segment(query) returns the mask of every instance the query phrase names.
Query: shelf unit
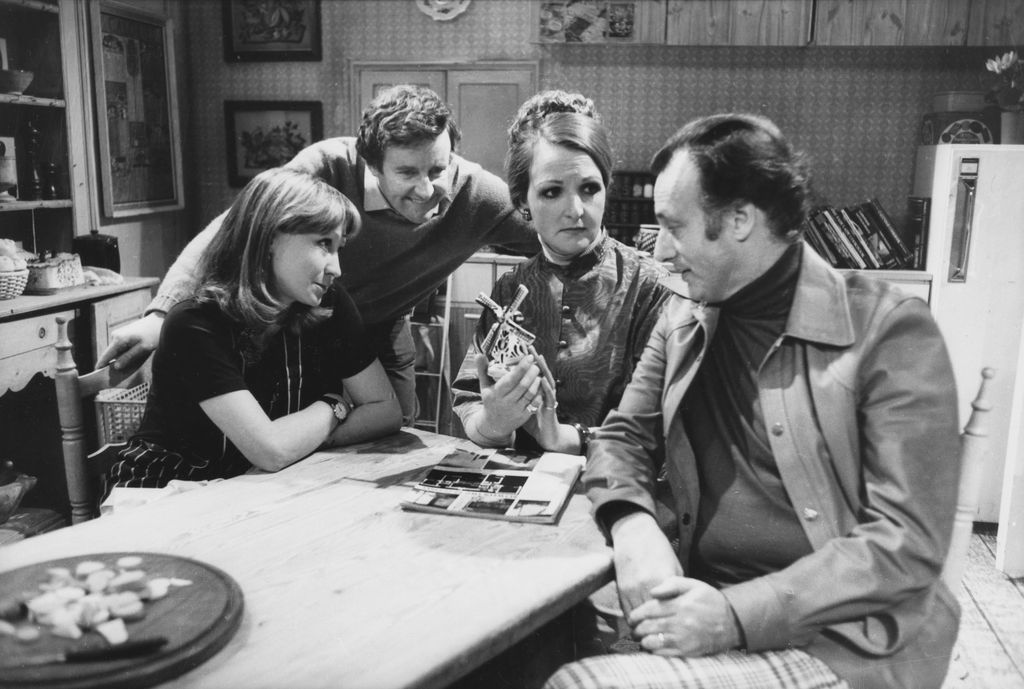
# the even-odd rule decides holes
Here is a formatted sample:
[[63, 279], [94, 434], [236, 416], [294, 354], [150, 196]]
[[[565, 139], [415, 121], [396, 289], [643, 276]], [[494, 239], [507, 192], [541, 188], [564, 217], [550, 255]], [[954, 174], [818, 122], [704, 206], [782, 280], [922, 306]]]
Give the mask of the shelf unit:
[[87, 191], [87, 148], [88, 114], [85, 107], [81, 42], [85, 28], [80, 6], [69, 0], [0, 0], [0, 24], [5, 42], [9, 68], [31, 71], [34, 77], [23, 93], [0, 93], [0, 136], [8, 146], [13, 142], [13, 154], [9, 149], [5, 156], [14, 156], [17, 186], [10, 191], [17, 200], [0, 203], [0, 237], [14, 239], [31, 251], [71, 251], [73, 236], [88, 231], [91, 206]]
[[630, 246], [635, 246], [635, 239], [641, 225], [656, 223], [653, 201], [653, 187], [655, 176], [646, 171], [618, 171], [613, 173], [612, 180], [607, 196], [604, 223], [610, 235], [619, 241]]
[[[33, 71], [33, 79], [21, 94], [0, 93], [0, 137], [14, 144], [16, 200], [0, 202], [0, 237], [20, 241], [29, 251], [72, 251], [74, 237], [97, 225], [94, 173], [95, 169], [94, 134], [90, 94], [88, 3], [77, 0], [0, 0], [0, 35], [5, 41], [9, 69]], [[0, 457], [12, 460], [18, 470], [36, 477], [39, 482], [21, 506], [67, 510], [67, 500], [54, 389], [54, 317], [61, 315], [72, 320], [70, 330], [81, 362], [91, 362], [108, 340], [110, 329], [142, 314], [156, 278], [131, 278], [116, 286], [71, 288], [55, 295], [23, 296], [0, 302]], [[29, 122], [38, 133], [38, 142], [30, 157]], [[55, 163], [58, 174], [48, 176], [42, 164]], [[36, 175], [42, 188], [34, 193]]]

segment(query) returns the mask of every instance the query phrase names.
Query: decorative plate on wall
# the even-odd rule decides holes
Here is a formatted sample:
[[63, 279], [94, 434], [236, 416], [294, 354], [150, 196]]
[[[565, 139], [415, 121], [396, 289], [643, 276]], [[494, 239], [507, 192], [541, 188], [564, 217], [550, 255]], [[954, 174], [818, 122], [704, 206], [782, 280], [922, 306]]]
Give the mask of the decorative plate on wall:
[[465, 11], [470, 3], [470, 0], [416, 0], [416, 4], [418, 9], [429, 16], [436, 21], [447, 21], [453, 19]]

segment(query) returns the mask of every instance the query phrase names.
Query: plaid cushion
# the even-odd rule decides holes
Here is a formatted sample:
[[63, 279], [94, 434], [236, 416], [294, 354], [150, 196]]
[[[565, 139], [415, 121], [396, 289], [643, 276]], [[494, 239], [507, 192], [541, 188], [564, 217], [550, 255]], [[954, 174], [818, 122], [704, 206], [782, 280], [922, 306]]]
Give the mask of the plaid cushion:
[[694, 658], [663, 657], [646, 653], [618, 654], [592, 657], [564, 665], [545, 684], [543, 689], [849, 689], [849, 684], [838, 678], [824, 663], [801, 650], [788, 649], [781, 651], [747, 653], [736, 651], [710, 656]]

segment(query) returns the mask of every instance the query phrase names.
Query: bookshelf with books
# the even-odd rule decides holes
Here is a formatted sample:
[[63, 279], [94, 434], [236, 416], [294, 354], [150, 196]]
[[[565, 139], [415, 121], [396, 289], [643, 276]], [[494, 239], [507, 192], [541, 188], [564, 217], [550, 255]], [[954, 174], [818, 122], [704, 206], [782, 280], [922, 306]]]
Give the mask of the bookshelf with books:
[[809, 243], [837, 268], [885, 270], [923, 270], [923, 264], [916, 260], [915, 253], [902, 239], [891, 217], [876, 199], [872, 198], [863, 202], [845, 207], [822, 206], [813, 210], [805, 227]]
[[[842, 270], [855, 270], [875, 275], [888, 281], [900, 284], [904, 289], [928, 301], [930, 296], [931, 277], [925, 270], [925, 257], [927, 212], [909, 202], [910, 218], [907, 229], [914, 242], [909, 247], [889, 214], [876, 198], [868, 198], [861, 202], [845, 206], [819, 206], [811, 212], [805, 225], [805, 239], [814, 250], [833, 266]], [[914, 225], [915, 209], [925, 217], [924, 224], [919, 220]]]

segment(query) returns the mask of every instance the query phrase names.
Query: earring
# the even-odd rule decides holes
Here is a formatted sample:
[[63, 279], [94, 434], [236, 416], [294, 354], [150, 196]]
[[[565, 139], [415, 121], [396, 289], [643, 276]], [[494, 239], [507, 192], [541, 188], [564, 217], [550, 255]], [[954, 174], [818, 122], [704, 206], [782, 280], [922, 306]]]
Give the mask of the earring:
[[519, 210], [523, 218], [527, 221], [531, 221], [532, 217], [531, 213], [529, 209], [524, 207]]

